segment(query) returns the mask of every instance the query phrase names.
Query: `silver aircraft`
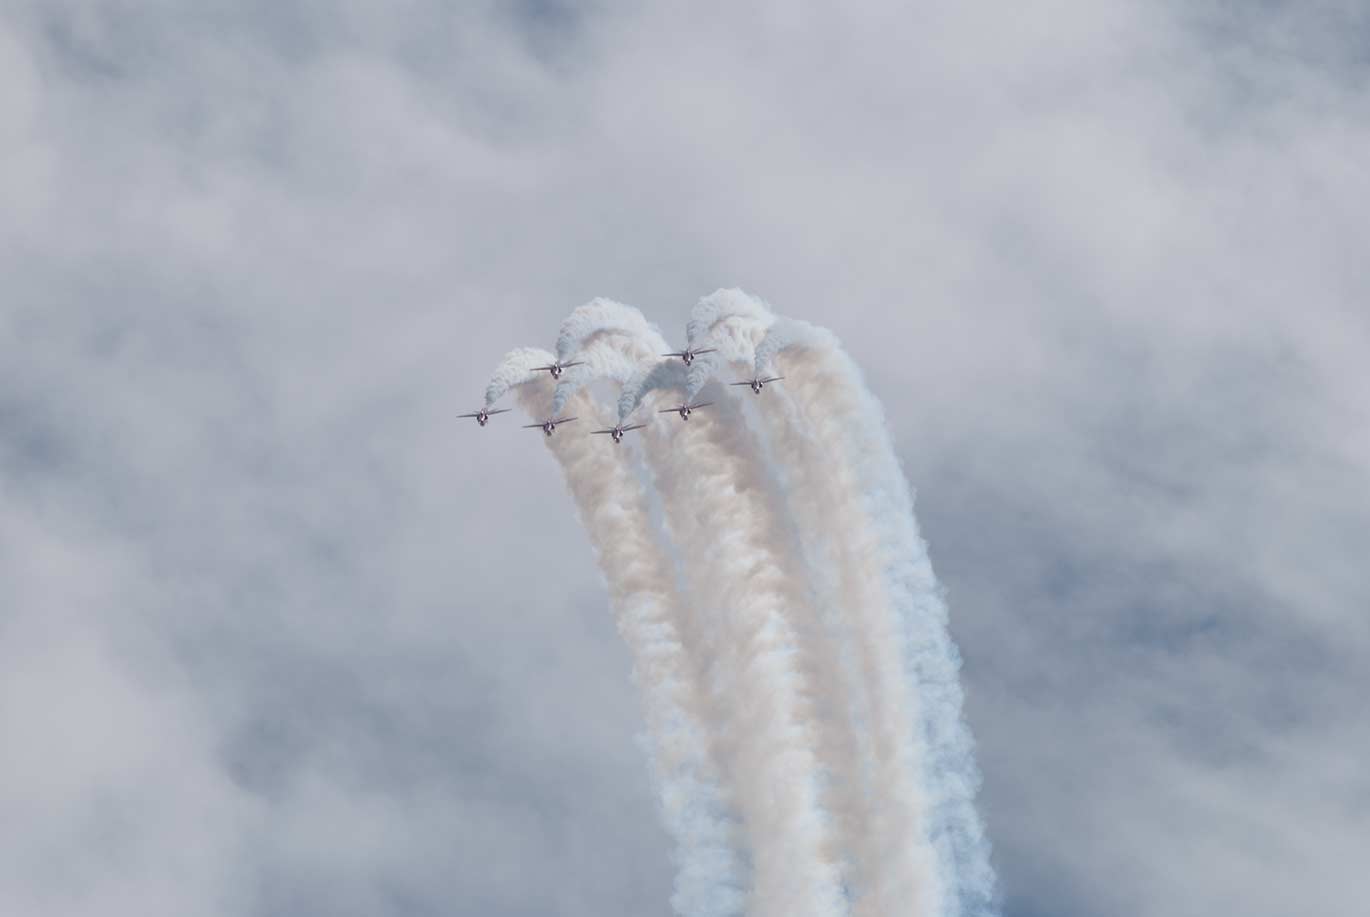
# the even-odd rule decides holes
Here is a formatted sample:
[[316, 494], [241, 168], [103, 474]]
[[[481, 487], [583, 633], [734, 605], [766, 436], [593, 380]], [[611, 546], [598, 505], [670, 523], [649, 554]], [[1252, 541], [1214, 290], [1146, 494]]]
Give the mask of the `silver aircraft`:
[[584, 365], [584, 361], [572, 361], [564, 363], [556, 360], [554, 363], [545, 366], [533, 367], [533, 371], [549, 371], [553, 378], [560, 378], [565, 369], [575, 366]]
[[677, 413], [681, 416], [682, 420], [688, 421], [693, 410], [714, 404], [711, 402], [700, 402], [692, 404], [686, 403], [674, 408], [659, 410], [658, 413]]
[[621, 442], [624, 434], [629, 431], [643, 428], [647, 424], [637, 424], [635, 425], [626, 426], [618, 425], [611, 429], [600, 430], [592, 431], [592, 434], [609, 434], [613, 442], [617, 443]]
[[716, 352], [716, 348], [686, 349], [681, 351], [662, 354], [662, 356], [669, 357], [680, 357], [687, 366], [691, 365], [696, 357], [701, 354]]
[[476, 412], [457, 415], [461, 418], [473, 418], [477, 419], [479, 425], [482, 427], [486, 426], [491, 416], [497, 414], [507, 412], [512, 409], [496, 409], [494, 410], [482, 409]]
[[767, 378], [754, 378], [750, 380], [729, 383], [734, 386], [740, 386], [745, 385], [750, 387], [755, 394], [759, 394], [764, 386], [769, 383], [782, 380], [785, 377], [771, 377]]
[[555, 429], [558, 424], [568, 423], [578, 419], [575, 417], [565, 417], [559, 418], [549, 419], [543, 422], [526, 425], [522, 428], [537, 428], [542, 430], [548, 437], [552, 436]]

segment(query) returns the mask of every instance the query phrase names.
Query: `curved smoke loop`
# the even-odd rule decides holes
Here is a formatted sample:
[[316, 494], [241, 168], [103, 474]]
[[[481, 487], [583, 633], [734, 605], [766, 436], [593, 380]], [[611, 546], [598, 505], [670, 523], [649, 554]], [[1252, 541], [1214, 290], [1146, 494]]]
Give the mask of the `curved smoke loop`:
[[[561, 327], [555, 353], [524, 347], [505, 356], [486, 389], [487, 407], [511, 389], [536, 421], [574, 413], [583, 423], [546, 439], [561, 467], [600, 562], [643, 701], [649, 754], [678, 868], [672, 905], [682, 917], [909, 914], [942, 917], [991, 917], [997, 910], [988, 843], [973, 801], [979, 782], [958, 679], [959, 657], [947, 630], [947, 610], [912, 513], [912, 495], [892, 448], [881, 408], [837, 340], [823, 329], [777, 316], [762, 302], [738, 290], [721, 290], [699, 301], [688, 322], [686, 348], [714, 348], [687, 365], [660, 355], [671, 349], [657, 328], [631, 307], [599, 298], [573, 311]], [[786, 376], [753, 407], [714, 381], [728, 373]], [[641, 448], [611, 445], [586, 430], [641, 422]], [[715, 402], [686, 422], [656, 411], [703, 399]], [[605, 410], [589, 388], [604, 381], [620, 386], [617, 404]], [[556, 383], [533, 367], [582, 360]], [[662, 522], [649, 511], [652, 494], [661, 502]]]

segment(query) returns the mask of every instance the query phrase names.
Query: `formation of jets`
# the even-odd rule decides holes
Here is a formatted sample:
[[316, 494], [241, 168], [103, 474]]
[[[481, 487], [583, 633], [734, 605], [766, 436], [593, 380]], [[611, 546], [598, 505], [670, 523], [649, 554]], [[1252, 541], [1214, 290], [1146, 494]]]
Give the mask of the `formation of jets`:
[[[620, 423], [611, 428], [591, 431], [592, 435], [609, 435], [613, 443], [620, 443], [627, 432], [644, 428], [648, 424], [642, 423], [627, 425]], [[710, 406], [713, 402], [685, 402], [678, 406], [659, 410], [661, 414], [677, 413], [683, 421], [688, 421], [693, 411]], [[551, 437], [558, 425], [576, 421], [576, 417], [548, 418], [542, 422], [523, 425], [524, 429], [540, 429], [547, 437]], [[533, 367], [533, 371], [548, 371], [554, 379], [559, 379], [567, 368], [585, 365], [585, 361], [576, 360], [564, 362], [559, 360], [545, 366]], [[460, 414], [459, 418], [474, 418], [480, 427], [485, 427], [493, 415], [509, 412], [508, 408], [497, 409], [483, 408], [475, 412]], [[782, 380], [783, 376], [759, 377], [730, 383], [734, 386], [749, 386], [755, 394], [760, 394], [765, 385]], [[679, 357], [688, 367], [699, 355], [716, 352], [716, 348], [685, 349], [661, 355], [665, 357]]]

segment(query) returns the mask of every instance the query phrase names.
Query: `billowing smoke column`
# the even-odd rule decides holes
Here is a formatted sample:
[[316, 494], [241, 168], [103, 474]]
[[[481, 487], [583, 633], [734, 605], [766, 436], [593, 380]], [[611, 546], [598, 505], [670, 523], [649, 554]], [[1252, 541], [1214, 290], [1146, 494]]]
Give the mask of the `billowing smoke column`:
[[[760, 300], [728, 289], [700, 300], [687, 327], [687, 348], [712, 350], [687, 366], [637, 310], [602, 298], [576, 309], [562, 325], [555, 360], [583, 362], [556, 382], [532, 369], [554, 361], [546, 350], [511, 351], [489, 382], [487, 406], [512, 389], [536, 421], [569, 413], [581, 419], [548, 437], [597, 553], [642, 697], [651, 760], [679, 870], [671, 904], [681, 917], [811, 917], [908, 915], [986, 917], [997, 913], [988, 844], [973, 801], [979, 783], [958, 680], [959, 658], [947, 630], [947, 611], [912, 514], [912, 496], [895, 456], [878, 403], [830, 332], [776, 316]], [[589, 431], [645, 422], [619, 444]], [[761, 393], [723, 383], [781, 375]], [[602, 406], [591, 392], [610, 384], [620, 388], [615, 404]], [[710, 401], [683, 420], [672, 407]], [[648, 512], [654, 493], [662, 513]]]

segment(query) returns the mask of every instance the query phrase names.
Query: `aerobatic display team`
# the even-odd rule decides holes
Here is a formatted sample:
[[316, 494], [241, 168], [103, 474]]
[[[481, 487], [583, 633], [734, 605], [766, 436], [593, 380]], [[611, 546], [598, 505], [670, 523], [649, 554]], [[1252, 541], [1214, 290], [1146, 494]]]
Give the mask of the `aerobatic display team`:
[[606, 581], [618, 630], [628, 647], [645, 720], [649, 762], [678, 867], [671, 905], [683, 917], [808, 917], [922, 915], [929, 917], [987, 917], [998, 912], [989, 846], [975, 803], [979, 777], [962, 708], [958, 653], [947, 628], [947, 607], [913, 514], [913, 496], [893, 448], [882, 409], [838, 339], [822, 328], [776, 315], [764, 302], [737, 290], [720, 290], [697, 303], [678, 351], [635, 308], [600, 298], [574, 310], [562, 325], [554, 353], [532, 348], [513, 349], [496, 368], [480, 410], [464, 415], [485, 428], [511, 394], [559, 464]]

